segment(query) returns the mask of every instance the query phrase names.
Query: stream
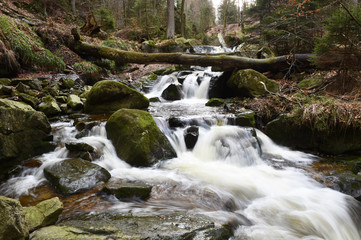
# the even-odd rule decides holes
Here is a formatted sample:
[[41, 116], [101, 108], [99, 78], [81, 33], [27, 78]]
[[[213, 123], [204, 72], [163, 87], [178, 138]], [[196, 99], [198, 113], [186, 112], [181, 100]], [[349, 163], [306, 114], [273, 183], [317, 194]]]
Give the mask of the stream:
[[[183, 99], [175, 101], [167, 101], [161, 98], [161, 93], [169, 84], [178, 84], [177, 73], [160, 77], [149, 92], [144, 94], [149, 98], [158, 96], [162, 101], [151, 103], [149, 110], [161, 130], [168, 138], [177, 154], [176, 158], [161, 162], [150, 168], [133, 168], [117, 157], [114, 147], [106, 137], [105, 122], [101, 120], [99, 125], [92, 128], [88, 136], [79, 139], [75, 137], [78, 132], [73, 125], [73, 121], [60, 121], [52, 124], [54, 139], [58, 146], [54, 151], [36, 158], [42, 163], [39, 167], [25, 168], [15, 177], [10, 179], [0, 187], [0, 194], [18, 198], [35, 194], [33, 190], [47, 183], [42, 172], [45, 167], [67, 158], [68, 150], [63, 146], [67, 142], [85, 142], [96, 148], [100, 156], [94, 163], [106, 168], [114, 178], [147, 182], [154, 187], [150, 198], [144, 202], [124, 202], [111, 198], [92, 203], [90, 211], [100, 211], [103, 207], [113, 211], [160, 212], [164, 210], [175, 211], [180, 210], [208, 216], [218, 223], [231, 223], [234, 229], [232, 239], [253, 239], [356, 240], [361, 239], [360, 205], [354, 198], [324, 186], [312, 178], [307, 170], [319, 157], [311, 154], [293, 150], [276, 144], [261, 131], [250, 128], [230, 125], [228, 120], [235, 116], [218, 107], [206, 107], [208, 88], [212, 76], [219, 76], [221, 72], [213, 72], [208, 68], [195, 67], [193, 71], [185, 76], [182, 85]], [[191, 126], [196, 127], [199, 135], [193, 149], [187, 148], [183, 133]], [[169, 119], [176, 119], [179, 126], [169, 126]], [[77, 211], [75, 206], [63, 219], [69, 217]], [[77, 205], [82, 205], [80, 197]]]

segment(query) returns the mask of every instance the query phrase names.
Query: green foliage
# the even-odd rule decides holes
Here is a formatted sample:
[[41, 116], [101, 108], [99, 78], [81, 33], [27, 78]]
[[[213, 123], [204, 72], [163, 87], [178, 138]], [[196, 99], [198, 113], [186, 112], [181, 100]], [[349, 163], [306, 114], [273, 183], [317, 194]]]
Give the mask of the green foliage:
[[115, 30], [115, 20], [113, 16], [112, 15], [111, 11], [108, 10], [103, 7], [102, 6], [99, 10], [100, 22], [103, 30], [104, 29], [106, 31], [111, 31]]
[[[326, 27], [327, 31], [326, 35], [320, 38], [314, 50], [316, 54], [321, 55], [329, 53], [333, 50], [337, 50], [341, 51], [345, 55], [352, 55], [355, 51], [359, 51], [361, 47], [361, 28], [353, 18], [343, 9], [339, 9], [332, 14], [332, 16], [328, 19]], [[351, 14], [361, 23], [361, 7], [354, 7], [350, 9]]]
[[32, 30], [27, 24], [23, 23], [21, 24], [16, 22], [10, 18], [4, 15], [0, 15], [0, 32], [4, 33], [0, 35], [0, 39], [4, 40], [9, 42], [13, 50], [17, 54], [17, 58], [23, 67], [33, 68], [37, 69], [46, 70], [62, 70], [65, 68], [65, 64], [62, 59], [54, 55], [48, 50], [44, 48], [43, 44], [40, 39]]
[[219, 23], [223, 23], [225, 19], [227, 25], [228, 24], [236, 23], [240, 22], [240, 13], [235, 0], [222, 0], [222, 1], [218, 8], [218, 19]]
[[93, 73], [97, 73], [101, 71], [101, 68], [94, 64], [90, 62], [85, 62], [87, 61], [83, 62], [75, 63], [73, 67], [75, 71], [79, 71], [79, 72], [92, 74]]

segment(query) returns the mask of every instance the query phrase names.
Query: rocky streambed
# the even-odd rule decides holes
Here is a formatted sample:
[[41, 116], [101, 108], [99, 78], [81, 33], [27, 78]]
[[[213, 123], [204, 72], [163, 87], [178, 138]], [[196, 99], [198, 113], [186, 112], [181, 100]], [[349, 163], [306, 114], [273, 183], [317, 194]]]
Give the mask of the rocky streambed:
[[[360, 234], [355, 225], [359, 220], [354, 216], [347, 213], [349, 209], [359, 213], [358, 203], [353, 198], [323, 187], [311, 178], [359, 199], [360, 171], [357, 156], [351, 157], [341, 156], [331, 161], [322, 157], [295, 151], [276, 145], [265, 135], [253, 127], [266, 128], [266, 133], [287, 134], [283, 143], [315, 150], [333, 149], [338, 153], [360, 149], [357, 134], [358, 128], [355, 123], [349, 130], [354, 134], [350, 138], [340, 137], [334, 132], [314, 135], [306, 121], [302, 122], [301, 135], [292, 126], [300, 129], [300, 122], [295, 121], [281, 122], [287, 117], [294, 120], [297, 112], [288, 111], [288, 115], [266, 118], [253, 104], [266, 95], [270, 95], [272, 100], [282, 101], [278, 90], [279, 84], [252, 70], [242, 71], [229, 75], [196, 68], [191, 71], [184, 70], [157, 77], [146, 97], [131, 86], [134, 83], [109, 80], [97, 82], [93, 87], [87, 86], [80, 80], [69, 76], [37, 79], [1, 79], [0, 92], [0, 123], [0, 162], [4, 181], [0, 188], [1, 194], [21, 201], [1, 197], [1, 220], [13, 216], [0, 232], [2, 236], [13, 236], [18, 239], [137, 239], [261, 239], [270, 234], [267, 229], [275, 227], [279, 231], [287, 231], [285, 240], [304, 236], [314, 236], [310, 229], [319, 224], [313, 221], [305, 222], [305, 231], [294, 232], [297, 226], [291, 223], [287, 214], [295, 211], [294, 205], [301, 200], [305, 206], [300, 212], [315, 211], [321, 215], [328, 211], [326, 218], [339, 224], [342, 218], [349, 226], [345, 229], [334, 228], [334, 238], [327, 226], [318, 227], [316, 235], [328, 239], [336, 239], [341, 234], [347, 239], [359, 239]], [[29, 213], [28, 206], [50, 212], [51, 220], [35, 218], [39, 213]], [[274, 224], [268, 221], [273, 216], [266, 211], [277, 211], [282, 215]], [[324, 138], [333, 141], [329, 136], [335, 136], [338, 142], [334, 145], [322, 142]], [[324, 212], [316, 210], [325, 203], [327, 198], [330, 202]], [[341, 208], [332, 210], [333, 204], [341, 204]], [[44, 204], [53, 197], [51, 206]], [[263, 179], [260, 184], [253, 176]], [[214, 97], [207, 104], [207, 97]], [[284, 138], [273, 137], [281, 142]], [[262, 201], [271, 205], [264, 207]], [[290, 206], [281, 203], [292, 202]]]

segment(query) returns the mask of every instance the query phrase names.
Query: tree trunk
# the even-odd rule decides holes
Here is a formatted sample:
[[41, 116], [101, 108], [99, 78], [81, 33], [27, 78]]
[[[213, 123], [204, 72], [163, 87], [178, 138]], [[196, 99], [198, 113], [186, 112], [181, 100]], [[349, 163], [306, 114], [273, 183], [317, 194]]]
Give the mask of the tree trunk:
[[182, 0], [181, 5], [181, 15], [180, 13], [181, 21], [181, 36], [185, 38], [186, 38], [185, 32], [186, 26], [186, 17], [184, 11], [185, 0]]
[[175, 23], [174, 6], [174, 0], [167, 0], [167, 10], [168, 16], [167, 33], [167, 38], [170, 39], [175, 37]]
[[76, 0], [71, 0], [72, 11], [74, 15], [75, 13], [76, 15]]
[[[310, 61], [313, 54], [297, 54], [293, 56], [283, 56], [264, 59], [255, 59], [243, 57], [227, 55], [218, 55], [214, 56], [210, 55], [201, 55], [181, 53], [144, 53], [127, 51], [101, 46], [84, 43], [78, 40], [71, 42], [69, 47], [75, 52], [84, 57], [101, 58], [113, 60], [119, 63], [137, 63], [141, 64], [160, 63], [165, 63], [187, 65], [208, 66], [212, 66], [215, 71], [227, 71], [235, 69], [253, 69], [261, 72], [272, 71], [278, 72], [287, 70], [290, 66], [291, 62], [293, 62], [292, 66], [300, 69], [310, 67]], [[80, 39], [80, 37], [74, 30], [73, 34], [75, 39]]]

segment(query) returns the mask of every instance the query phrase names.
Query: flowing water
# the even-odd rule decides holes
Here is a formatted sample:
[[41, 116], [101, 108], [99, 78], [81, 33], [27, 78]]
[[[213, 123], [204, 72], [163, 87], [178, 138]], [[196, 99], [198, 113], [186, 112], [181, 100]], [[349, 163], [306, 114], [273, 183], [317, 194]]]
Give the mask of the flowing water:
[[[232, 116], [223, 113], [222, 109], [205, 106], [210, 78], [221, 74], [212, 72], [209, 68], [203, 69], [198, 68], [186, 76], [182, 84], [184, 99], [172, 102], [163, 101], [151, 104], [150, 111], [162, 131], [166, 134], [177, 153], [177, 157], [160, 163], [150, 168], [133, 168], [117, 157], [113, 145], [106, 137], [104, 122], [92, 129], [88, 136], [80, 139], [74, 138], [77, 133], [72, 122], [60, 122], [52, 124], [55, 140], [58, 144], [57, 149], [38, 158], [42, 165], [36, 168], [25, 168], [18, 176], [11, 179], [2, 185], [0, 190], [2, 194], [15, 197], [30, 194], [32, 189], [46, 182], [43, 173], [45, 167], [66, 158], [68, 153], [64, 146], [66, 142], [85, 142], [95, 147], [100, 156], [95, 162], [109, 171], [113, 178], [142, 181], [154, 186], [149, 200], [145, 202], [123, 202], [112, 199], [112, 208], [116, 211], [139, 211], [184, 210], [209, 216], [219, 223], [231, 223], [234, 229], [234, 239], [295, 239], [360, 240], [360, 209], [357, 201], [351, 197], [323, 186], [308, 176], [303, 168], [316, 160], [317, 156], [296, 151], [277, 145], [262, 132], [249, 128], [227, 125], [227, 119]], [[177, 75], [162, 76], [146, 96], [151, 97], [160, 97], [162, 92], [169, 84], [178, 83]], [[198, 126], [199, 138], [192, 150], [187, 149], [183, 134], [188, 125]], [[167, 119], [176, 118], [183, 123], [183, 127], [169, 128]]]

